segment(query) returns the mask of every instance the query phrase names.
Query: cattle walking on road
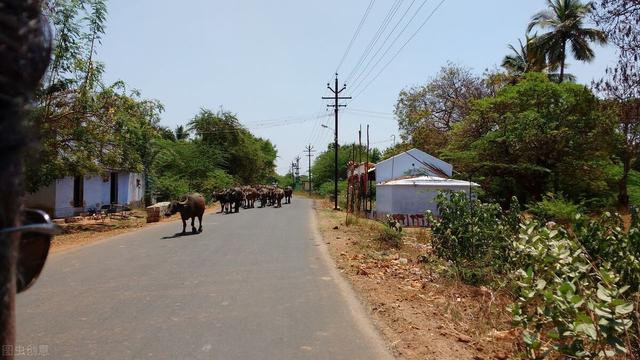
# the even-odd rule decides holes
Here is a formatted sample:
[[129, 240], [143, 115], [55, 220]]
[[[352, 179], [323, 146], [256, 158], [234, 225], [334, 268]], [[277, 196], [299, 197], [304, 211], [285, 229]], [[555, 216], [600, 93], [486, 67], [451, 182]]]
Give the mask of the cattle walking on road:
[[292, 187], [288, 186], [284, 189], [285, 203], [290, 205], [292, 196], [293, 191]]
[[[186, 233], [186, 220], [191, 219], [192, 230], [194, 233], [198, 232], [202, 232], [202, 219], [205, 209], [205, 200], [203, 196], [197, 193], [193, 193], [186, 196], [183, 200], [177, 201], [172, 201], [166, 211], [165, 216], [171, 216], [177, 213], [180, 213], [183, 225], [182, 235]], [[195, 218], [198, 218], [199, 222], [199, 227], [196, 231], [195, 222]]]
[[250, 186], [236, 187], [214, 192], [212, 197], [214, 202], [219, 201], [221, 205], [220, 213], [225, 213], [238, 212], [241, 206], [245, 209], [256, 208], [255, 202], [260, 201], [259, 207], [262, 208], [268, 207], [279, 208], [283, 205], [283, 198], [285, 204], [290, 204], [293, 191], [291, 187], [282, 188], [272, 185], [258, 185], [256, 186]]

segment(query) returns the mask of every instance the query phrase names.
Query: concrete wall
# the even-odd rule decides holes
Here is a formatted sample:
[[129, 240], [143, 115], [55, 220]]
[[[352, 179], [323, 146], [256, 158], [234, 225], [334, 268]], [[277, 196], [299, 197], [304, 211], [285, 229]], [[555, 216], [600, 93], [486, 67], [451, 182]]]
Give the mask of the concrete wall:
[[[144, 196], [144, 178], [142, 174], [136, 173], [120, 172], [118, 175], [118, 203], [133, 206], [140, 206]], [[139, 180], [140, 185], [138, 188], [138, 181]]]
[[109, 204], [109, 181], [105, 182], [101, 176], [88, 176], [84, 178], [84, 206], [83, 211], [89, 209], [89, 208], [98, 209], [104, 204]]
[[73, 208], [73, 191], [74, 177], [65, 177], [65, 178], [56, 180], [55, 183], [56, 190], [55, 195], [55, 210], [53, 216], [57, 218], [73, 216], [76, 212], [84, 210], [81, 208]]
[[376, 189], [376, 211], [378, 215], [383, 214], [407, 214], [411, 215], [424, 214], [427, 210], [431, 210], [435, 215], [439, 215], [435, 198], [440, 191], [448, 190], [469, 192], [469, 188], [465, 186], [454, 186], [439, 188], [422, 186], [406, 185], [378, 185]]
[[[441, 176], [440, 174], [435, 174], [428, 170], [421, 162], [429, 164], [442, 170], [450, 177], [453, 172], [453, 166], [428, 154], [416, 149], [412, 149], [393, 158], [379, 162], [376, 166], [376, 182], [379, 183], [409, 175], [418, 176], [422, 175]], [[420, 161], [416, 160], [415, 158], [419, 159]]]

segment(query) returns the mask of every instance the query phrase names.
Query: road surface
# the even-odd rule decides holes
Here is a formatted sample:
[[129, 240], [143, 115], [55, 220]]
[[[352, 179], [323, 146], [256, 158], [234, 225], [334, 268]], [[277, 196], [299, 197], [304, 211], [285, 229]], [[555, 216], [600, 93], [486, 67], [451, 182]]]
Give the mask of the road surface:
[[162, 223], [134, 232], [51, 256], [38, 283], [17, 298], [18, 346], [52, 359], [385, 359], [389, 355], [348, 287], [327, 261], [326, 250], [314, 230], [310, 200], [294, 198], [293, 204], [277, 209], [248, 209], [232, 215], [208, 214], [203, 219], [204, 232], [196, 235], [174, 236], [181, 228], [180, 222]]

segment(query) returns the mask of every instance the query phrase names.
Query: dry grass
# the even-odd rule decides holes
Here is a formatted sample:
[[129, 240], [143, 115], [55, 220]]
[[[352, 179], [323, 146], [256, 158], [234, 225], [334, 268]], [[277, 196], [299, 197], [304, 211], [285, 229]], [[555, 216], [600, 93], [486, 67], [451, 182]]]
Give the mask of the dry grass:
[[[94, 220], [86, 219], [76, 223], [60, 224], [64, 233], [55, 237], [52, 242], [51, 247], [53, 253], [90, 244], [100, 240], [139, 229], [144, 227], [151, 226], [158, 223], [146, 224], [146, 212], [142, 209], [135, 209], [128, 218], [111, 217], [104, 220]], [[162, 218], [160, 223], [179, 220], [179, 215], [175, 215], [170, 218]], [[219, 208], [218, 204], [208, 208], [204, 213], [218, 212]]]
[[345, 213], [331, 211], [332, 205], [322, 200], [316, 200], [316, 208], [323, 237], [337, 266], [361, 296], [390, 347], [400, 359], [506, 359], [514, 353], [513, 343], [518, 333], [510, 327], [510, 317], [506, 309], [509, 302], [507, 297], [494, 293], [488, 289], [465, 285], [456, 281], [449, 276], [448, 266], [431, 254], [429, 230], [404, 228], [403, 233], [403, 247], [397, 249], [376, 241], [381, 225], [374, 221], [363, 219], [350, 221], [350, 226], [345, 226]]

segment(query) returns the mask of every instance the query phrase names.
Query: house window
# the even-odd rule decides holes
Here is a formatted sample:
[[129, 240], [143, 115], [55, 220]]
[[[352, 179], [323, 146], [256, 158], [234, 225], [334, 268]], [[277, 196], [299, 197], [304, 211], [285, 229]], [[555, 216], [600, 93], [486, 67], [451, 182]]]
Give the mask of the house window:
[[117, 172], [113, 172], [111, 173], [110, 194], [110, 200], [111, 204], [115, 204], [118, 203], [118, 174]]
[[74, 176], [73, 206], [77, 208], [82, 207], [83, 207], [84, 203], [84, 177], [82, 176], [76, 176], [75, 178]]

